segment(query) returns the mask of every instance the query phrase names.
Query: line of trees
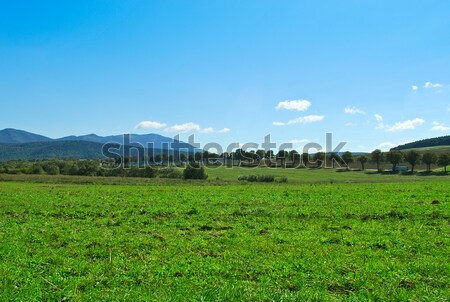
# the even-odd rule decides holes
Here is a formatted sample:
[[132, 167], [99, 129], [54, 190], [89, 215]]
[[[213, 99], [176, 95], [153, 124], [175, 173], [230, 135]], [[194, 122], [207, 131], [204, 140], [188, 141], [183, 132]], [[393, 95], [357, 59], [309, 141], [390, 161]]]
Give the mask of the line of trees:
[[158, 167], [146, 165], [144, 166], [132, 165], [128, 167], [118, 166], [113, 162], [109, 161], [89, 160], [65, 160], [53, 159], [51, 160], [29, 161], [11, 161], [0, 164], [0, 173], [13, 174], [36, 174], [59, 175], [86, 176], [138, 177], [151, 178], [157, 177], [164, 178], [207, 179], [207, 174], [202, 164], [187, 165], [184, 170], [174, 166], [170, 166]]
[[[16, 174], [18, 173], [31, 174], [101, 176], [160, 177], [174, 178], [183, 177], [183, 173], [175, 164], [182, 167], [187, 166], [200, 168], [207, 164], [219, 163], [219, 159], [224, 160], [219, 164], [227, 164], [227, 160], [242, 160], [245, 166], [259, 166], [264, 159], [264, 164], [277, 167], [287, 167], [287, 161], [293, 167], [312, 167], [317, 168], [322, 167], [326, 159], [331, 164], [331, 168], [337, 166], [349, 168], [350, 163], [358, 163], [364, 171], [368, 162], [376, 165], [377, 170], [381, 172], [381, 164], [387, 162], [392, 165], [392, 171], [397, 171], [398, 164], [407, 162], [413, 174], [418, 164], [425, 164], [427, 172], [431, 172], [431, 165], [437, 165], [447, 171], [447, 167], [450, 163], [450, 153], [444, 153], [438, 154], [431, 152], [420, 153], [414, 150], [405, 152], [394, 150], [384, 153], [380, 150], [375, 150], [369, 154], [354, 155], [348, 151], [341, 154], [318, 152], [312, 155], [305, 153], [301, 154], [294, 150], [289, 151], [282, 150], [275, 154], [271, 151], [258, 150], [249, 152], [239, 149], [229, 154], [225, 153], [220, 155], [208, 152], [200, 152], [182, 157], [186, 162], [177, 162], [170, 156], [166, 159], [175, 161], [167, 163], [162, 167], [158, 167], [158, 163], [146, 162], [141, 162], [136, 158], [128, 158], [117, 160], [111, 159], [103, 161], [95, 160], [80, 160], [60, 159], [33, 161], [11, 161], [0, 164], [0, 173]], [[186, 175], [198, 175], [192, 171]]]
[[437, 165], [444, 168], [444, 172], [447, 173], [447, 166], [450, 165], [450, 153], [444, 153], [438, 154], [431, 152], [426, 152], [422, 154], [414, 150], [411, 150], [404, 153], [398, 150], [391, 150], [386, 154], [386, 158], [392, 165], [392, 170], [395, 171], [398, 164], [403, 160], [409, 164], [411, 168], [411, 172], [414, 173], [414, 168], [420, 163], [425, 164], [427, 172], [431, 172], [431, 165]]

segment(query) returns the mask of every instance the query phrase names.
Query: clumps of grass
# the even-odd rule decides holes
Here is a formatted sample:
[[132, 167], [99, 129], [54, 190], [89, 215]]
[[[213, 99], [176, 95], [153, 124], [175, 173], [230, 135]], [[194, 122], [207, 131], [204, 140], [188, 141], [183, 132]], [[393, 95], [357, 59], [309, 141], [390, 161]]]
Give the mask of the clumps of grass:
[[275, 176], [271, 175], [242, 175], [238, 177], [239, 182], [240, 181], [257, 182], [274, 182], [275, 180]]
[[286, 177], [280, 177], [276, 179], [277, 182], [282, 183], [286, 183], [288, 180], [288, 178]]
[[165, 168], [158, 169], [158, 171], [157, 175], [161, 178], [182, 178], [183, 176], [183, 172], [179, 169], [175, 167], [163, 167]]
[[240, 175], [238, 178], [239, 181], [256, 182], [275, 182], [285, 183], [288, 181], [287, 177], [279, 177], [277, 178], [273, 175]]

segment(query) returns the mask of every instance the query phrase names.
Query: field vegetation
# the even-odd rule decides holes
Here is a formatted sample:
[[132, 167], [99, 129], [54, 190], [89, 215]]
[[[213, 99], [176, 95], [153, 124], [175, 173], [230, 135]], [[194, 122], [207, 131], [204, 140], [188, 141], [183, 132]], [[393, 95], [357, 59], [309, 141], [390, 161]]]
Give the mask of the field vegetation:
[[[370, 175], [362, 171], [339, 173], [331, 169], [252, 169], [244, 168], [222, 169], [208, 169], [209, 180], [189, 180], [156, 178], [88, 177], [84, 176], [0, 174], [0, 296], [3, 301], [301, 301], [447, 301], [450, 294], [450, 266], [448, 260], [450, 249], [450, 183], [447, 178], [438, 176]], [[238, 182], [237, 177], [250, 169], [252, 174], [283, 176], [290, 178], [287, 183]]]

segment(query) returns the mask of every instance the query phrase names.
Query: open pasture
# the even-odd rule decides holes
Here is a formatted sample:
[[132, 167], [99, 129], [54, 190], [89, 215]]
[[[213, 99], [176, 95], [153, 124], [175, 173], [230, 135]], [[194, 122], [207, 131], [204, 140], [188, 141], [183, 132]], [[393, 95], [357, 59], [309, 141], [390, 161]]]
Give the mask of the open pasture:
[[[162, 181], [138, 182], [134, 185], [63, 183], [66, 178], [45, 176], [38, 182], [0, 182], [0, 296], [2, 301], [289, 301], [447, 301], [450, 294], [450, 184], [446, 177], [426, 178], [421, 182], [412, 181], [373, 183], [330, 182], [330, 174], [322, 177], [328, 182], [302, 183], [295, 181], [284, 184], [254, 184], [218, 181]], [[339, 178], [354, 172], [335, 173]]]

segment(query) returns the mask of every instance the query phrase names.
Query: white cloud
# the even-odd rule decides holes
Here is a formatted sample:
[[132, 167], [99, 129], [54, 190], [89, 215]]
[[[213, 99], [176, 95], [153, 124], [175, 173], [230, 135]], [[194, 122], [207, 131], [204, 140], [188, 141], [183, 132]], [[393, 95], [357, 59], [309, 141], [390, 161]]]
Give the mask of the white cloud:
[[442, 88], [443, 86], [442, 84], [438, 83], [436, 83], [426, 82], [423, 87], [426, 88]]
[[158, 129], [168, 126], [164, 123], [162, 123], [154, 121], [143, 121], [139, 123], [134, 127], [137, 129]]
[[200, 131], [201, 129], [201, 127], [199, 125], [192, 122], [187, 122], [189, 123], [177, 124], [176, 124], [172, 126], [165, 129], [165, 131], [172, 132], [193, 132]]
[[416, 85], [412, 85], [411, 87], [413, 92], [416, 93], [419, 89], [420, 88]]
[[377, 122], [382, 122], [383, 120], [383, 116], [382, 116], [378, 114], [374, 114], [374, 116]]
[[199, 132], [204, 133], [226, 133], [230, 131], [230, 129], [229, 128], [225, 128], [218, 130], [213, 129], [215, 128], [207, 127], [209, 128], [204, 128], [199, 130]]
[[215, 132], [213, 128], [209, 127], [208, 128], [204, 128], [199, 130], [199, 132], [204, 133], [211, 133]]
[[226, 133], [232, 130], [228, 128], [224, 128], [222, 129], [217, 131], [217, 132], [222, 133]]
[[445, 132], [450, 131], [450, 127], [445, 126], [445, 124], [444, 123], [434, 122], [433, 123], [432, 122], [433, 126], [431, 129], [433, 131], [441, 131]]
[[383, 116], [382, 116], [378, 114], [374, 114], [374, 116], [376, 120], [378, 123], [376, 127], [376, 129], [384, 129], [386, 127], [383, 122], [384, 119]]
[[364, 111], [357, 108], [353, 106], [352, 107], [348, 106], [344, 108], [344, 113], [349, 114], [365, 114], [365, 112]]
[[297, 123], [304, 123], [302, 124], [312, 123], [316, 122], [321, 121], [323, 120], [325, 116], [321, 115], [310, 115], [306, 116], [300, 117], [294, 120], [294, 124]]
[[347, 127], [352, 127], [357, 125], [351, 122], [349, 122], [344, 125]]
[[286, 100], [278, 103], [278, 104], [275, 108], [278, 110], [282, 109], [287, 110], [305, 111], [306, 110], [311, 106], [311, 102], [307, 100]]
[[397, 146], [398, 145], [390, 142], [382, 142], [384, 143], [380, 143], [378, 146], [378, 148], [382, 149], [383, 150], [389, 149]]
[[415, 127], [420, 125], [424, 123], [426, 121], [425, 120], [420, 118], [416, 118], [412, 120], [407, 120], [402, 122], [398, 122], [394, 124], [394, 126], [388, 128], [387, 131], [392, 132], [398, 132], [406, 130], [411, 130], [415, 129]]
[[307, 116], [302, 116], [297, 118], [293, 120], [288, 121], [287, 123], [281, 122], [273, 122], [273, 125], [277, 126], [281, 126], [297, 124], [307, 124], [321, 121], [326, 117], [322, 115], [309, 115]]
[[201, 126], [197, 124], [192, 122], [187, 122], [189, 123], [177, 124], [176, 124], [165, 129], [164, 130], [164, 131], [171, 132], [177, 132], [181, 133], [190, 132], [196, 132], [208, 134], [213, 133], [225, 133], [230, 131], [230, 129], [229, 128], [225, 128], [218, 130], [213, 129], [215, 128], [209, 127], [205, 128], [199, 127]]

